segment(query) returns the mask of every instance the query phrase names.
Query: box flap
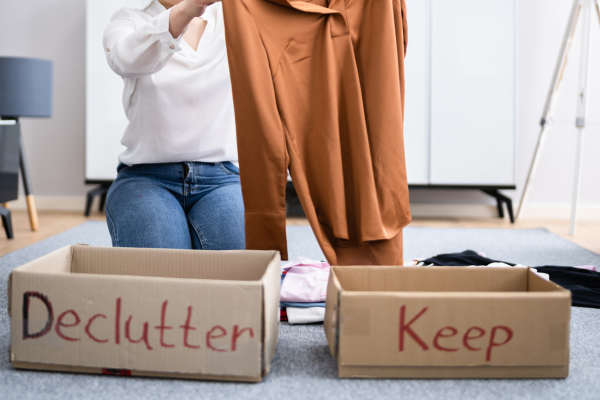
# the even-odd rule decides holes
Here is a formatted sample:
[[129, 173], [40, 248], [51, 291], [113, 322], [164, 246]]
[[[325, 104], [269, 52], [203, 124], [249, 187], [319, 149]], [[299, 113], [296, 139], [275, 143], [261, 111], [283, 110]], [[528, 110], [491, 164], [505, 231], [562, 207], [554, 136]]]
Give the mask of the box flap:
[[71, 269], [73, 246], [69, 245], [61, 248], [34, 260], [33, 260], [14, 269], [13, 270], [34, 272], [41, 271], [45, 273], [69, 273]]
[[272, 258], [261, 280], [263, 292], [263, 320], [264, 324], [263, 331], [264, 335], [263, 342], [263, 376], [268, 375], [273, 357], [275, 353], [280, 331], [280, 310], [279, 305], [280, 297], [281, 275], [281, 260], [279, 251], [272, 251]]
[[550, 292], [554, 291], [565, 292], [565, 291], [569, 292], [570, 297], [571, 292], [564, 288], [551, 281], [547, 281], [532, 271], [531, 268], [528, 268], [527, 290], [531, 292]]
[[329, 277], [326, 301], [326, 308], [323, 326], [331, 353], [334, 358], [337, 354], [338, 336], [338, 325], [339, 317], [338, 319], [339, 305], [339, 294], [342, 289], [335, 273], [335, 268], [330, 268], [330, 277]]

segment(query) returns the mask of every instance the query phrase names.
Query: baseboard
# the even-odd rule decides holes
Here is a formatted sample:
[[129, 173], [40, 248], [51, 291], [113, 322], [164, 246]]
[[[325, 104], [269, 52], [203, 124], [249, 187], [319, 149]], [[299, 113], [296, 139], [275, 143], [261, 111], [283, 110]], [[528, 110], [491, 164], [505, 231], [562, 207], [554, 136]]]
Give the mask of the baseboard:
[[[571, 219], [571, 204], [533, 204], [529, 205], [525, 204], [520, 218], [527, 219]], [[596, 204], [580, 204], [577, 209], [577, 219], [594, 220], [600, 220], [600, 205]]]
[[[415, 203], [410, 205], [412, 214], [417, 217], [453, 217], [478, 218], [497, 217], [497, 210], [495, 205], [477, 204], [426, 203]], [[35, 195], [35, 201], [36, 205], [39, 210], [83, 211], [85, 206], [86, 196], [53, 196]], [[24, 196], [18, 199], [9, 203], [12, 209], [25, 209], [27, 208]], [[93, 209], [97, 209], [97, 198], [93, 205]]]
[[[442, 203], [411, 203], [411, 212], [414, 217], [445, 218], [494, 218], [498, 216], [496, 205], [484, 204]], [[40, 210], [84, 211], [86, 196], [53, 196], [35, 195], [36, 206]], [[570, 219], [571, 204], [530, 204], [524, 206], [521, 218], [526, 219]], [[583, 204], [578, 207], [578, 219], [600, 220], [600, 204]], [[14, 209], [27, 209], [24, 196], [17, 200], [10, 202], [10, 207]], [[98, 199], [94, 199], [93, 209], [97, 209]], [[513, 204], [516, 212], [517, 204]]]
[[[73, 211], [79, 211], [83, 213], [85, 206], [86, 196], [54, 196], [34, 195], [35, 202], [37, 210], [50, 210]], [[24, 196], [20, 196], [17, 200], [9, 202], [10, 208], [16, 210], [27, 209], [27, 205]]]

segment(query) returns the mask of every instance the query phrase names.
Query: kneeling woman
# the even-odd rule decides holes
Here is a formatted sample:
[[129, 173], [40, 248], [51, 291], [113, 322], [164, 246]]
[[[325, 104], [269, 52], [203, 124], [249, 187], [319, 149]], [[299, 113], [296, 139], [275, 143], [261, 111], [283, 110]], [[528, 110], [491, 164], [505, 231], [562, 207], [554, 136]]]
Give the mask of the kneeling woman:
[[221, 3], [210, 0], [152, 0], [145, 9], [122, 8], [115, 13], [104, 33], [104, 50], [110, 67], [125, 80], [123, 100], [129, 123], [122, 139], [126, 150], [119, 155], [118, 175], [107, 194], [106, 213], [113, 246], [218, 250], [244, 248], [244, 211], [237, 159], [236, 134], [231, 87], [226, 51]]

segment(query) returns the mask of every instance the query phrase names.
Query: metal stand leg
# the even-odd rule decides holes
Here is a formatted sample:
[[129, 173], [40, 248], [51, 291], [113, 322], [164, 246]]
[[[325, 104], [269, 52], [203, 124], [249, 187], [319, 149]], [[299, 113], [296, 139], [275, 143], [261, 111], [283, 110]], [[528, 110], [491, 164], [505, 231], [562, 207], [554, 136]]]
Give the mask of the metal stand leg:
[[541, 129], [525, 183], [524, 188], [517, 211], [517, 219], [521, 217], [523, 206], [529, 195], [531, 181], [536, 172], [538, 165], [541, 151], [552, 123], [552, 118], [555, 105], [557, 101], [566, 65], [567, 65], [568, 57], [575, 31], [580, 10], [580, 0], [574, 0], [571, 12], [561, 47], [548, 94], [546, 100], [540, 123]]
[[550, 89], [546, 102], [541, 121], [542, 128], [525, 184], [517, 213], [517, 219], [521, 214], [523, 205], [526, 201], [529, 193], [531, 179], [535, 173], [544, 141], [552, 119], [553, 111], [558, 95], [559, 90], [579, 15], [582, 14], [583, 25], [582, 30], [582, 47], [581, 52], [577, 107], [577, 118], [576, 125], [578, 133], [577, 163], [575, 169], [575, 178], [573, 192], [570, 231], [571, 235], [575, 233], [577, 213], [577, 207], [579, 192], [579, 184], [581, 176], [581, 166], [585, 127], [585, 118], [587, 110], [587, 104], [589, 69], [590, 60], [589, 55], [591, 34], [590, 30], [592, 7], [594, 7], [600, 23], [600, 8], [598, 0], [574, 0], [572, 9]]
[[0, 213], [6, 234], [8, 239], [13, 239], [13, 234], [12, 223], [11, 214], [10, 210], [2, 206], [0, 206]]
[[583, 155], [583, 150], [585, 127], [585, 123], [587, 108], [587, 100], [589, 88], [589, 71], [590, 59], [589, 54], [591, 42], [591, 28], [592, 0], [582, 0], [582, 4], [581, 8], [582, 14], [582, 43], [580, 63], [580, 71], [577, 102], [577, 112], [576, 125], [578, 133], [578, 142], [575, 172], [570, 229], [570, 234], [574, 236], [576, 228], [577, 209], [580, 185], [581, 171], [581, 166]]

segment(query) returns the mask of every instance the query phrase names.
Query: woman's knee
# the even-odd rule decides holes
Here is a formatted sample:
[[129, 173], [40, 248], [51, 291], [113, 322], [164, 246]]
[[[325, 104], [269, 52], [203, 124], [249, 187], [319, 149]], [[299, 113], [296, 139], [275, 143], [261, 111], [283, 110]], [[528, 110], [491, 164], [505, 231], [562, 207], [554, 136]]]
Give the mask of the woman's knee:
[[218, 250], [245, 249], [245, 236], [244, 205], [239, 185], [228, 185], [212, 192], [200, 200], [193, 206], [188, 215], [194, 247], [203, 249]]
[[108, 223], [114, 246], [121, 247], [169, 248], [191, 248], [191, 241], [183, 208], [173, 194], [158, 185], [147, 182], [123, 182], [113, 189], [107, 199], [106, 210]]

